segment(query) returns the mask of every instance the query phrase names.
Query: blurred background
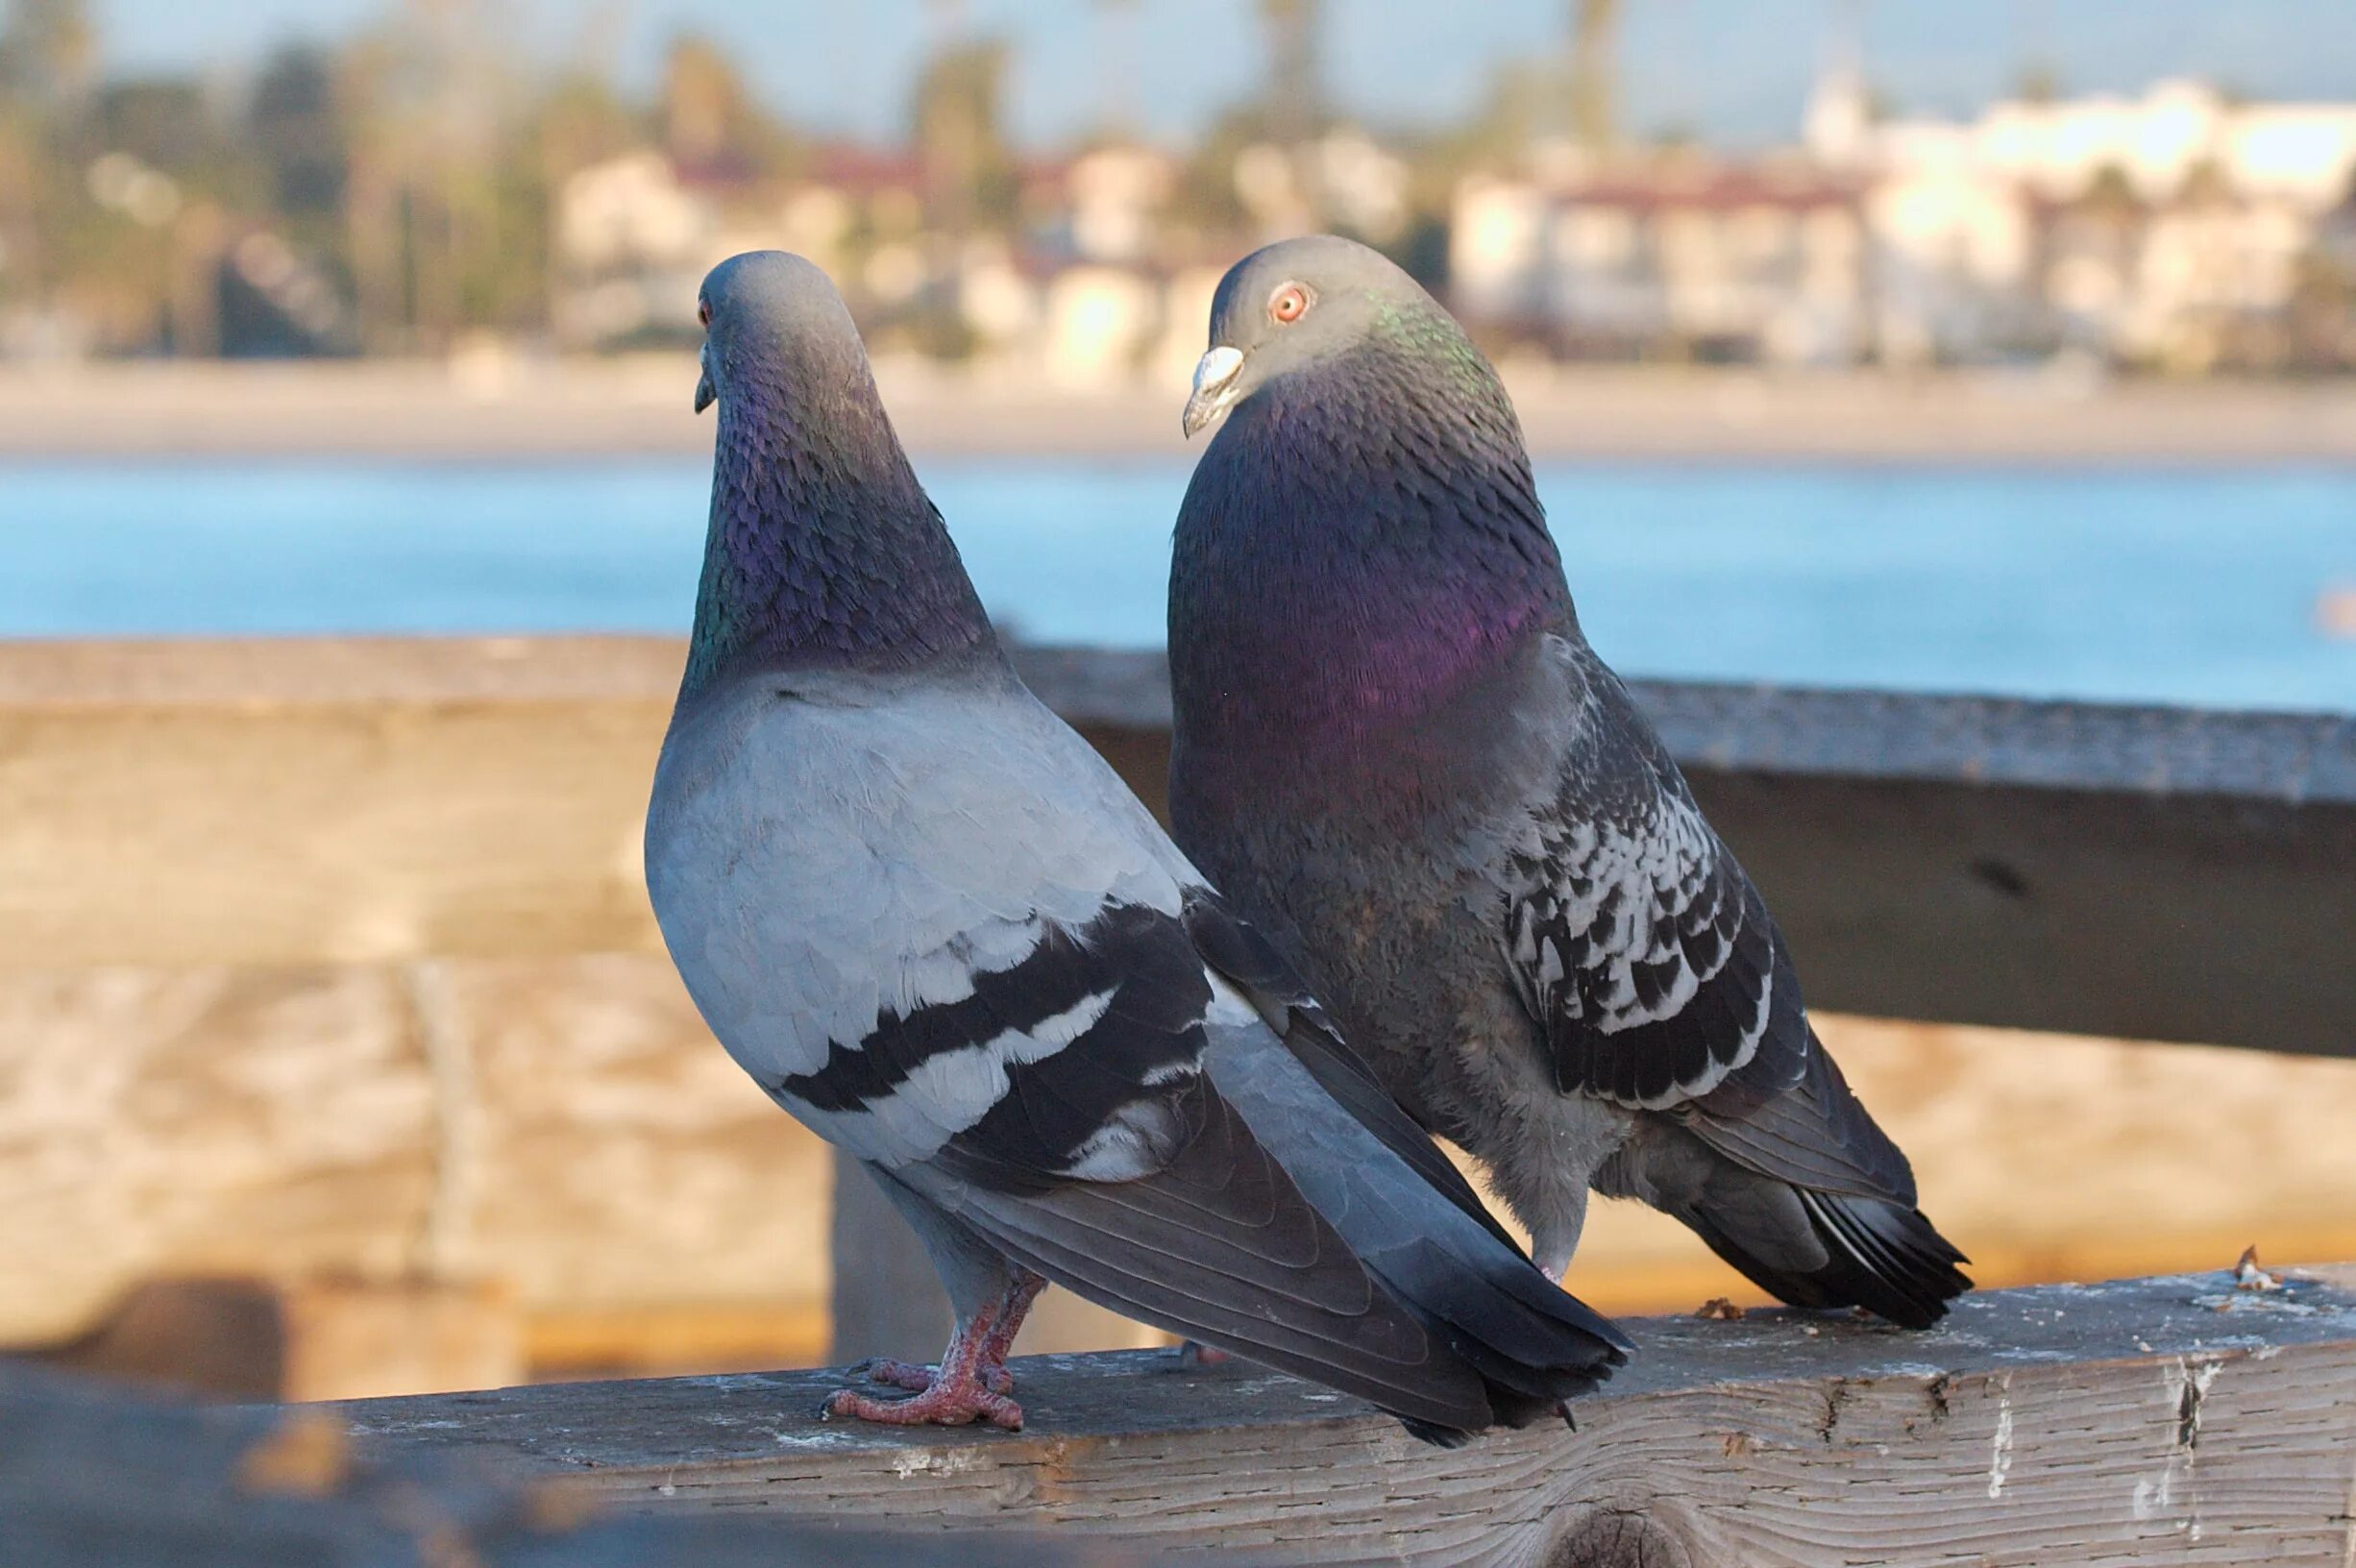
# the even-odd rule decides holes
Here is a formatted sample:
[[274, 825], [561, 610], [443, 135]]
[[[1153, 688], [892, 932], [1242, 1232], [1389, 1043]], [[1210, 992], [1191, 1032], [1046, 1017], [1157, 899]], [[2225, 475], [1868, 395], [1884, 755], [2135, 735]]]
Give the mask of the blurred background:
[[[1846, 0], [947, 0], [742, 7], [712, 0], [0, 0], [0, 1347], [226, 1393], [324, 1397], [592, 1374], [805, 1363], [865, 1348], [830, 1311], [831, 1165], [710, 1043], [659, 952], [636, 863], [638, 826], [701, 551], [710, 426], [690, 416], [699, 279], [736, 250], [789, 247], [828, 269], [861, 319], [894, 413], [995, 616], [1029, 643], [1158, 649], [1169, 527], [1191, 462], [1177, 419], [1220, 272], [1266, 239], [1332, 229], [1381, 246], [1455, 309], [1507, 375], [1593, 641], [1631, 675], [2356, 714], [2356, 10], [2337, 0], [2028, 0], [1929, 6]], [[2356, 1256], [2356, 1064], [1833, 1017], [1824, 1030], [1988, 1284], [2222, 1264], [2251, 1240], [2272, 1261]], [[1668, 1221], [1607, 1205], [1571, 1283], [1609, 1311], [1681, 1310], [1750, 1290]], [[1150, 1339], [1069, 1304], [1041, 1318], [1031, 1348]]]

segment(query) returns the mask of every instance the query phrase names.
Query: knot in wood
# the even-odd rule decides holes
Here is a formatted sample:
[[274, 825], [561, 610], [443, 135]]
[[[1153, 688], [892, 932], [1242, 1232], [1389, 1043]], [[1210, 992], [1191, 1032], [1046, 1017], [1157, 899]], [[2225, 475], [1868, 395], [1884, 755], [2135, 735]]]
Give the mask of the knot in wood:
[[1693, 1556], [1676, 1534], [1645, 1514], [1631, 1509], [1589, 1508], [1572, 1518], [1541, 1560], [1542, 1568], [1698, 1568]]

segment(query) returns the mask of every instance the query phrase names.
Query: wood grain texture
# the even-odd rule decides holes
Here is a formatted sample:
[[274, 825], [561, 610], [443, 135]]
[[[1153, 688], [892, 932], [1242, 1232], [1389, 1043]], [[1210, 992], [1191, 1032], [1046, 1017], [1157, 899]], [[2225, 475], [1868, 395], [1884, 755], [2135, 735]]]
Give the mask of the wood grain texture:
[[279, 1280], [216, 1276], [159, 1280], [134, 1287], [92, 1333], [34, 1358], [55, 1368], [87, 1371], [227, 1400], [349, 1399], [491, 1386], [523, 1381], [528, 1371], [519, 1316], [506, 1290], [487, 1285], [469, 1287], [418, 1279], [366, 1281], [347, 1276]]
[[[534, 1367], [590, 1369], [808, 1363], [825, 1356], [832, 1177], [828, 1150], [757, 1090], [710, 1037], [666, 958], [627, 952], [557, 957], [427, 959], [408, 964], [0, 969], [0, 1345], [53, 1346], [105, 1329], [155, 1281], [232, 1279], [277, 1291], [282, 1312], [301, 1314], [343, 1284], [491, 1286], [513, 1308]], [[1067, 1297], [1045, 1306], [1024, 1343], [1043, 1350], [1153, 1343], [1153, 1334]], [[296, 1356], [281, 1391], [356, 1389], [382, 1371], [386, 1357], [356, 1353], [341, 1374]], [[895, 1347], [929, 1356], [939, 1342]]]
[[[569, 638], [0, 646], [0, 968], [108, 964], [395, 962], [422, 956], [506, 957], [586, 951], [660, 951], [636, 862], [645, 796], [681, 652], [669, 639]], [[2340, 961], [2356, 896], [2356, 720], [1870, 693], [1638, 682], [1634, 690], [1778, 913], [1816, 1006], [1894, 1017], [2350, 1055], [2356, 970]], [[1151, 806], [1166, 795], [1168, 693], [1159, 654], [1022, 649], [1017, 657], [1043, 698], [1100, 746]]]
[[[826, 1151], [757, 1091], [710, 1039], [665, 958], [607, 953], [546, 959], [444, 959], [410, 965], [0, 971], [0, 1343], [46, 1343], [90, 1331], [143, 1281], [228, 1273], [296, 1284], [319, 1274], [502, 1283], [522, 1313], [532, 1365], [547, 1370], [681, 1370], [806, 1363], [825, 1355], [831, 1180]], [[2277, 1263], [2355, 1254], [2356, 1063], [1825, 1017], [1821, 1027], [1866, 1102], [1914, 1157], [1928, 1207], [1994, 1284], [2220, 1265], [2251, 1241]], [[1609, 1311], [1689, 1310], [1710, 1296], [1761, 1299], [1673, 1222], [1630, 1203], [1596, 1205], [1571, 1284]], [[1053, 1293], [1043, 1308], [1041, 1349], [1143, 1343], [1139, 1331]]]
[[327, 700], [209, 693], [106, 705], [55, 699], [0, 705], [0, 961], [12, 968], [135, 962], [161, 965], [390, 962], [429, 955], [501, 957], [610, 950], [659, 951], [639, 866], [640, 821], [669, 705], [667, 698], [480, 697], [462, 684], [439, 697], [340, 696]]
[[[89, 1332], [144, 1282], [231, 1273], [278, 1284], [325, 1277], [497, 1285], [516, 1302], [535, 1367], [770, 1365], [821, 1355], [829, 1287], [825, 1154], [748, 1085], [711, 1041], [659, 951], [637, 867], [638, 819], [682, 651], [663, 638], [0, 644], [0, 1344], [50, 1342]], [[2218, 1263], [2253, 1239], [2276, 1262], [2354, 1251], [2356, 1066], [1953, 1027], [1870, 1024], [1827, 1015], [1826, 1033], [1874, 1110], [1914, 1154], [1930, 1209], [1996, 1282]], [[2250, 877], [2330, 878], [2343, 863], [2304, 862], [2282, 823], [2356, 801], [2353, 732], [2298, 721], [1695, 687], [1648, 687], [1681, 757], [1720, 780], [1789, 774], [1803, 794], [1876, 767], [1946, 798], [1995, 785], [2017, 793], [1979, 810], [1991, 833], [2046, 799], [2140, 790], [2131, 850], [2158, 863], [2174, 808], [2260, 836], [2235, 864], [2246, 897], [2200, 912], [2153, 891], [2117, 916], [2208, 940], [2256, 910], [2319, 943], [2344, 934], [2331, 905]], [[2161, 1005], [2151, 958], [2080, 972], [2049, 948], [2025, 976], [1954, 919], [2043, 942], [2104, 927], [2109, 908], [2064, 925], [2027, 861], [2024, 894], [1947, 845], [1920, 863], [1914, 912], [1862, 901], [1879, 870], [1803, 889], [1842, 940], [1877, 943], [1989, 1007], [2065, 982], [2116, 1015]], [[1157, 657], [1026, 649], [1025, 671], [1154, 803], [1166, 767], [1167, 688]], [[1711, 1294], [1757, 1299], [1674, 1224], [1632, 1206], [1598, 1205], [1573, 1284], [1610, 1311], [1685, 1308]], [[1043, 1346], [1135, 1343], [1133, 1331], [1049, 1299]], [[2269, 1003], [2327, 1019], [2349, 967], [2310, 964]], [[1897, 972], [1884, 962], [1802, 951], [1815, 999]], [[1828, 865], [1763, 784], [1752, 795], [1796, 864]], [[2297, 949], [2243, 931], [2279, 968]], [[1901, 838], [1927, 816], [1878, 817]]]
[[1538, 1564], [1657, 1562], [1717, 1568], [1817, 1568], [1828, 1564], [2302, 1564], [2343, 1568], [2356, 1537], [2356, 1294], [2320, 1277], [2257, 1295], [2214, 1274], [1989, 1293], [1963, 1300], [1950, 1324], [1926, 1335], [1805, 1314], [1632, 1322], [1637, 1360], [1602, 1396], [1581, 1403], [1575, 1433], [1551, 1423], [1443, 1452], [1417, 1443], [1365, 1406], [1272, 1373], [1187, 1371], [1165, 1352], [1030, 1360], [1015, 1367], [1032, 1425], [1026, 1433], [899, 1432], [816, 1419], [829, 1375], [798, 1374], [545, 1387], [337, 1407], [364, 1455], [491, 1454], [525, 1475], [564, 1478], [604, 1503], [659, 1515], [689, 1507], [946, 1527], [990, 1521], [1176, 1554], [1240, 1554], [1244, 1560]]
[[141, 1400], [101, 1381], [70, 1378], [0, 1360], [0, 1557], [12, 1568], [871, 1568], [946, 1558], [965, 1568], [1113, 1568], [1115, 1558], [1001, 1531], [911, 1541], [891, 1533], [749, 1515], [592, 1518], [571, 1497], [458, 1456], [356, 1456], [340, 1425], [311, 1409], [206, 1408]]
[[525, 1311], [626, 1311], [693, 1301], [786, 1307], [823, 1302], [827, 1176], [823, 1149], [759, 1093], [710, 1039], [665, 959], [611, 954], [528, 960], [443, 960], [414, 965], [0, 972], [0, 1343], [36, 1344], [82, 1334], [140, 1280], [225, 1274], [282, 1283], [319, 1276], [501, 1283]]

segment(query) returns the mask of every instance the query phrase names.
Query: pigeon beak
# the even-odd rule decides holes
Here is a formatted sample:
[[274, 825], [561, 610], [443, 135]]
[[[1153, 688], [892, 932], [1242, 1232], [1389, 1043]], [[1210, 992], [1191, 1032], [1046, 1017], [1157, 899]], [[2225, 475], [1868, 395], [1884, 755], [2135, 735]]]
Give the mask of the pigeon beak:
[[1190, 439], [1223, 414], [1236, 399], [1236, 382], [1245, 356], [1236, 348], [1221, 346], [1212, 348], [1200, 359], [1193, 375], [1192, 390], [1182, 416], [1182, 431]]
[[716, 393], [709, 368], [708, 348], [699, 356], [699, 376], [694, 398], [694, 412], [699, 415], [716, 401]]

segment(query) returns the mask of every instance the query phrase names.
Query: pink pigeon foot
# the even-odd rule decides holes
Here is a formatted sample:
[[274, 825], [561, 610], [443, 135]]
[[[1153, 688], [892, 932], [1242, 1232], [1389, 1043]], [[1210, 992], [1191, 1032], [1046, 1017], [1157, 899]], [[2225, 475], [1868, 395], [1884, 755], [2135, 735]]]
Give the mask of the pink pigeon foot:
[[1036, 1275], [1022, 1275], [1010, 1284], [998, 1299], [957, 1327], [938, 1368], [879, 1358], [856, 1366], [874, 1382], [911, 1390], [916, 1396], [906, 1400], [878, 1400], [850, 1389], [842, 1389], [828, 1398], [823, 1413], [896, 1425], [966, 1425], [977, 1420], [1007, 1431], [1019, 1431], [1024, 1423], [1021, 1409], [1010, 1396], [1015, 1382], [1003, 1363], [1021, 1322], [1046, 1282]]
[[847, 1389], [836, 1391], [827, 1402], [823, 1413], [892, 1425], [968, 1425], [976, 1421], [1010, 1432], [1021, 1430], [1024, 1418], [1020, 1407], [1012, 1398], [987, 1390], [969, 1366], [961, 1378], [936, 1378], [924, 1391], [905, 1400], [875, 1399]]

